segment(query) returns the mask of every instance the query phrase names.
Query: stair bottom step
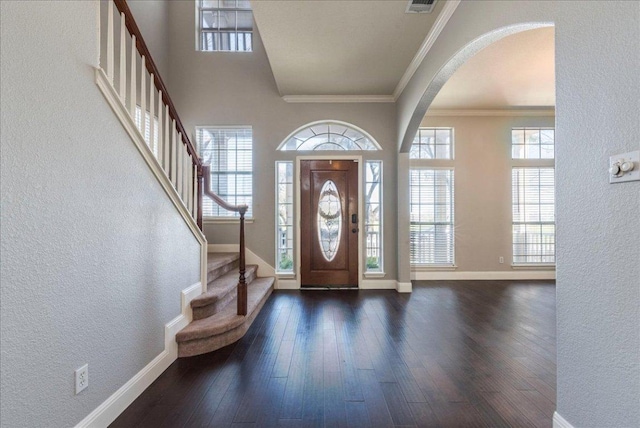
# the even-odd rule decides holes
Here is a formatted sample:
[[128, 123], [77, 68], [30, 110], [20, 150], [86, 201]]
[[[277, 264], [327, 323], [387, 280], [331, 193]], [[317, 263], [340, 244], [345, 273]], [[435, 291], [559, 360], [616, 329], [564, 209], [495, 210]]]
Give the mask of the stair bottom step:
[[186, 357], [198, 355], [214, 351], [235, 342], [244, 336], [273, 290], [274, 278], [256, 278], [248, 287], [248, 312], [246, 316], [240, 316], [236, 314], [237, 298], [233, 299], [222, 311], [210, 317], [194, 321], [178, 333], [175, 338], [178, 343], [178, 357]]

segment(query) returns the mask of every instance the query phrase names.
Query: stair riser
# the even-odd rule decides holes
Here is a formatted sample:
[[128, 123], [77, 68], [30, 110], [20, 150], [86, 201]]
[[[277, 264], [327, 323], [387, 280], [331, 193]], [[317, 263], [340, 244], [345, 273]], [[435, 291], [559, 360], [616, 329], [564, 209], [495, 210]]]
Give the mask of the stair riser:
[[235, 342], [244, 336], [269, 297], [273, 290], [272, 286], [260, 301], [256, 309], [248, 316], [246, 321], [237, 327], [233, 329], [211, 337], [178, 343], [178, 357], [188, 357], [202, 354], [214, 351]]
[[[227, 294], [223, 297], [208, 305], [199, 307], [193, 307], [192, 310], [193, 316], [193, 320], [197, 320], [205, 318], [215, 314], [219, 312], [223, 308], [232, 300], [236, 297], [237, 293], [237, 288]], [[248, 285], [256, 278], [256, 274], [257, 270], [251, 270], [246, 278], [245, 278]]]
[[209, 271], [207, 273], [208, 284], [209, 284], [232, 270], [239, 270], [239, 260], [234, 260], [234, 261], [225, 265]]

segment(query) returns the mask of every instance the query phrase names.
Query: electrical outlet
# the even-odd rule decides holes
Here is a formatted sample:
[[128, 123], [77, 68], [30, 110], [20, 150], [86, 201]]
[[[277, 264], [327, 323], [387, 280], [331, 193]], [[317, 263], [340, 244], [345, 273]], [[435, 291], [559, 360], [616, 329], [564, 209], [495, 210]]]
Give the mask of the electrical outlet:
[[500, 256], [499, 259], [499, 263], [502, 264], [504, 263], [504, 257]]
[[88, 369], [88, 364], [84, 365], [75, 371], [75, 393], [76, 395], [88, 387], [89, 380]]

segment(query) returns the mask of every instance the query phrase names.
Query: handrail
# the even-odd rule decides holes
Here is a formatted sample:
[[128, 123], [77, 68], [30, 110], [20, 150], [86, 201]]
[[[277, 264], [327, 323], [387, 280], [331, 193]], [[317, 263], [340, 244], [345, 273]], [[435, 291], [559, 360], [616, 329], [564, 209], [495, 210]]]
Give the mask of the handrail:
[[161, 77], [158, 69], [154, 62], [147, 46], [136, 22], [126, 0], [113, 0], [119, 12], [125, 14], [125, 23], [129, 33], [136, 36], [136, 46], [138, 50], [146, 59], [146, 67], [149, 73], [153, 75], [156, 88], [162, 91], [162, 97], [164, 102], [169, 108], [170, 115], [176, 122], [177, 127], [182, 136], [183, 144], [186, 146], [189, 153], [193, 158], [193, 163], [200, 168], [202, 164], [197, 152], [190, 140], [178, 115], [172, 100], [169, 95], [166, 87]]
[[221, 207], [228, 211], [237, 212], [242, 214], [246, 213], [248, 209], [248, 205], [232, 205], [227, 202], [218, 195], [211, 190], [210, 175], [210, 165], [203, 164], [202, 167], [204, 184], [203, 187], [204, 194], [209, 197]]

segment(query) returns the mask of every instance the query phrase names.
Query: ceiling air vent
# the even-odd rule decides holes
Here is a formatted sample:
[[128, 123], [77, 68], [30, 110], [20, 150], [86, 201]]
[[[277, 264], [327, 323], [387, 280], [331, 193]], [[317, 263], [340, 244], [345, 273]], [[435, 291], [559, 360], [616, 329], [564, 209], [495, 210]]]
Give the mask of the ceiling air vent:
[[431, 13], [433, 10], [437, 1], [438, 0], [410, 0], [405, 13]]

